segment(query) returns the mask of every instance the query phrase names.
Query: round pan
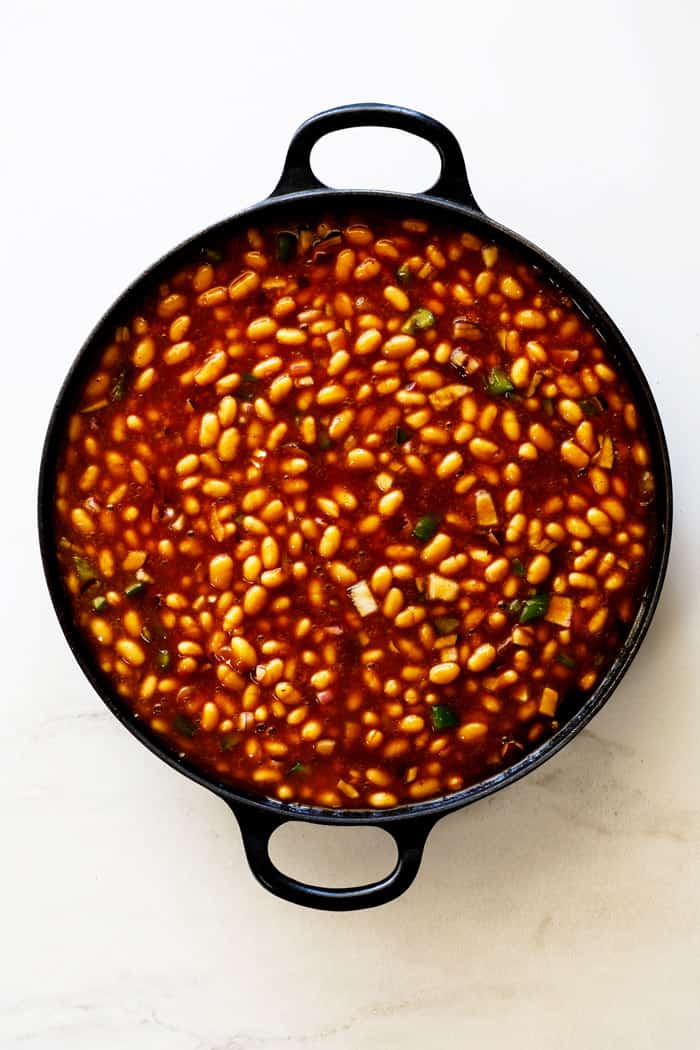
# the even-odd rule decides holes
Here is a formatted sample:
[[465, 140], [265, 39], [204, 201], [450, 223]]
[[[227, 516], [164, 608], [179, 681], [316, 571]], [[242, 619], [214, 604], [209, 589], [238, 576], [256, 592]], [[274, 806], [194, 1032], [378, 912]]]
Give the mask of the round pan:
[[[322, 112], [302, 124], [291, 141], [280, 180], [270, 196], [261, 203], [198, 234], [169, 253], [133, 283], [103, 317], [78, 354], [60, 392], [49, 423], [41, 462], [38, 499], [39, 536], [44, 570], [54, 607], [70, 648], [86, 676], [110, 710], [136, 738], [170, 766], [225, 800], [238, 820], [249, 865], [257, 880], [273, 894], [300, 905], [336, 911], [373, 907], [396, 898], [408, 888], [417, 874], [428, 833], [441, 817], [493, 793], [534, 770], [568, 743], [609, 699], [639, 649], [651, 621], [661, 592], [669, 552], [672, 518], [672, 486], [667, 447], [656, 405], [640, 366], [620, 331], [590, 293], [563, 267], [531, 243], [484, 215], [472, 195], [458, 141], [446, 127], [426, 115], [402, 108], [376, 104], [358, 104]], [[54, 491], [57, 459], [67, 422], [79, 391], [118, 324], [180, 264], [196, 258], [198, 252], [252, 224], [261, 226], [303, 219], [308, 213], [351, 211], [367, 216], [377, 212], [424, 218], [469, 229], [507, 245], [567, 295], [595, 329], [632, 392], [647, 431], [656, 486], [657, 534], [648, 581], [635, 619], [611, 667], [590, 696], [563, 716], [559, 730], [510, 767], [458, 792], [437, 799], [381, 811], [329, 809], [284, 803], [252, 794], [216, 780], [164, 746], [162, 741], [125, 706], [101, 671], [75, 622], [59, 570], [53, 521]], [[440, 155], [440, 176], [432, 188], [421, 194], [337, 190], [324, 186], [311, 171], [310, 154], [317, 141], [331, 131], [360, 126], [385, 126], [409, 132], [432, 143]], [[341, 826], [367, 825], [380, 827], [393, 836], [398, 850], [397, 864], [385, 878], [371, 884], [349, 888], [324, 888], [307, 885], [280, 872], [271, 861], [268, 846], [272, 833], [289, 820]]]

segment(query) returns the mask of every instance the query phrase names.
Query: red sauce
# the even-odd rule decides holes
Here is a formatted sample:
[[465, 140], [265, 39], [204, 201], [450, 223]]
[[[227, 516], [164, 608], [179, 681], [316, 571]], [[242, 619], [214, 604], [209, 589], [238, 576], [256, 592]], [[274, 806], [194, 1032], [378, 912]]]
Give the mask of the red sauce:
[[71, 420], [57, 478], [56, 521], [59, 554], [74, 611], [102, 670], [134, 713], [178, 751], [222, 780], [287, 801], [333, 806], [383, 808], [458, 790], [514, 762], [546, 736], [593, 689], [624, 639], [644, 586], [654, 530], [648, 444], [629, 390], [610, 363], [600, 339], [564, 295], [501, 246], [483, 244], [471, 233], [374, 218], [369, 225], [320, 224], [316, 230], [251, 231], [175, 274], [139, 316], [125, 319], [92, 375]]

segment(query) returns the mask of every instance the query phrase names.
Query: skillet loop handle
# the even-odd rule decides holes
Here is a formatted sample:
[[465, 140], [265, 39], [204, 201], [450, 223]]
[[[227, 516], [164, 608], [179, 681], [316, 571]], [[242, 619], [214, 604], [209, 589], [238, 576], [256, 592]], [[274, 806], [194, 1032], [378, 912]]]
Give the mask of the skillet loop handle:
[[394, 837], [398, 852], [398, 859], [394, 868], [387, 876], [373, 883], [347, 888], [325, 888], [309, 885], [284, 874], [273, 863], [269, 854], [269, 841], [274, 831], [292, 818], [229, 803], [239, 824], [247, 859], [253, 875], [263, 887], [276, 896], [295, 904], [326, 911], [347, 911], [376, 907], [399, 897], [413, 882], [419, 868], [426, 839], [435, 822], [435, 817], [415, 817], [380, 826]]
[[408, 132], [428, 141], [438, 152], [441, 162], [441, 170], [437, 182], [421, 196], [434, 197], [464, 205], [475, 211], [480, 211], [471, 191], [460, 146], [454, 134], [444, 125], [427, 115], [405, 108], [373, 103], [365, 103], [339, 107], [322, 112], [311, 117], [298, 128], [291, 141], [280, 180], [272, 193], [272, 197], [308, 190], [328, 188], [314, 175], [310, 162], [311, 152], [316, 143], [328, 133], [350, 128], [369, 126], [388, 127]]

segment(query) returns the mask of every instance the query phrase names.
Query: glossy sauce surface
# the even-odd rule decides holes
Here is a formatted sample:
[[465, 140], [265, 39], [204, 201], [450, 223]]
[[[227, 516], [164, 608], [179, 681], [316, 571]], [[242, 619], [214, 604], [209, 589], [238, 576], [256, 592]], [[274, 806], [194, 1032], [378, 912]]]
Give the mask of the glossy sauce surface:
[[484, 243], [467, 230], [433, 228], [419, 220], [324, 220], [312, 229], [251, 230], [173, 275], [138, 317], [126, 318], [86, 386], [69, 426], [57, 480], [56, 529], [59, 555], [75, 613], [101, 668], [130, 707], [175, 749], [221, 779], [279, 799], [329, 806], [385, 808], [458, 790], [518, 760], [594, 687], [625, 636], [643, 590], [654, 532], [653, 487], [647, 442], [633, 401], [586, 321], [555, 288], [497, 244]]

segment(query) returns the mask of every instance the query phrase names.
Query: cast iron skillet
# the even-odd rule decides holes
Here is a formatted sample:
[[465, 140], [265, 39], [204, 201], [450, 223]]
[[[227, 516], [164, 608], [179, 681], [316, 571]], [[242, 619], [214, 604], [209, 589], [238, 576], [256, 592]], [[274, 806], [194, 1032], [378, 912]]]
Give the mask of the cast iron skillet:
[[[327, 910], [347, 910], [377, 906], [402, 895], [416, 876], [427, 836], [439, 818], [497, 791], [538, 767], [568, 743], [607, 701], [637, 653], [652, 618], [661, 591], [669, 551], [672, 516], [671, 474], [664, 434], [652, 394], [632, 350], [605, 311], [574, 277], [537, 247], [485, 216], [472, 196], [459, 143], [447, 128], [424, 114], [380, 104], [358, 104], [322, 112], [306, 121], [293, 136], [280, 180], [271, 195], [260, 204], [197, 235], [161, 259], [121, 296], [95, 328], [77, 357], [60, 392], [48, 428], [40, 470], [38, 513], [41, 554], [51, 597], [67, 641], [86, 676], [114, 715], [148, 748], [175, 769], [221, 797], [230, 806], [239, 823], [247, 858], [255, 878], [273, 894], [295, 903]], [[102, 674], [74, 622], [56, 558], [53, 513], [55, 473], [60, 441], [78, 391], [115, 331], [153, 288], [183, 263], [196, 258], [201, 250], [252, 224], [261, 227], [326, 212], [349, 212], [370, 216], [376, 211], [421, 217], [467, 229], [506, 244], [566, 293], [599, 333], [609, 353], [632, 390], [649, 436], [656, 487], [658, 530], [648, 582], [637, 615], [612, 666], [589, 697], [563, 714], [560, 730], [519, 761], [499, 773], [450, 796], [384, 811], [333, 810], [278, 802], [221, 783], [166, 748], [161, 740], [127, 710]], [[407, 131], [430, 142], [440, 154], [440, 176], [432, 189], [417, 195], [329, 189], [313, 175], [309, 158], [314, 144], [330, 131], [359, 126], [383, 126]], [[395, 868], [384, 878], [371, 884], [349, 888], [323, 888], [307, 885], [280, 872], [272, 863], [267, 846], [274, 830], [288, 821], [347, 826], [364, 825], [379, 826], [393, 836], [399, 853]]]

